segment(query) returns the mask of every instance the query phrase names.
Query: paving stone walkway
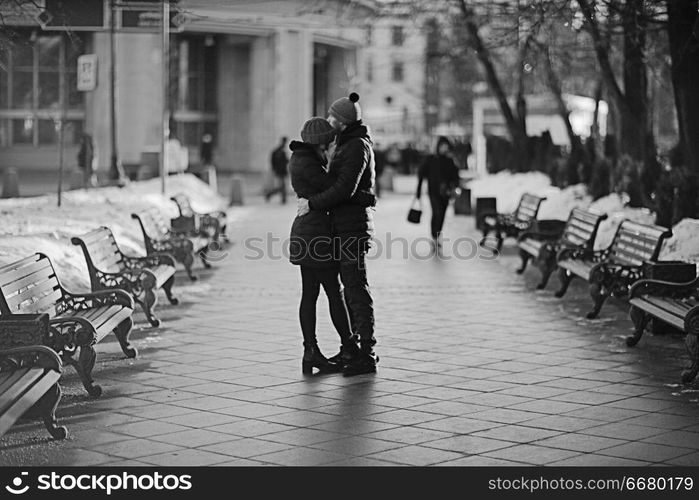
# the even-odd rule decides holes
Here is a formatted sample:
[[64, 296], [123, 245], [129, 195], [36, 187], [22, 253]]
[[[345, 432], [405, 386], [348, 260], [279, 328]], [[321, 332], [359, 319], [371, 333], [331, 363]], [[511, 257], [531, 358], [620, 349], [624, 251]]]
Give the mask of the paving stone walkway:
[[[497, 260], [477, 247], [472, 217], [448, 215], [444, 234], [452, 240], [461, 237], [456, 258], [448, 241], [442, 259], [429, 255], [427, 240], [429, 208], [420, 227], [405, 223], [410, 197], [388, 193], [380, 202], [376, 214], [377, 237], [383, 248], [373, 250], [367, 267], [376, 303], [378, 374], [346, 378], [339, 374], [303, 376], [300, 369], [302, 348], [297, 316], [301, 275], [280, 252], [296, 209], [293, 203], [283, 206], [251, 198], [244, 207], [233, 207], [230, 233], [235, 243], [210, 270], [198, 269], [200, 280], [190, 284], [181, 272], [175, 287], [182, 304], [173, 308], [161, 297], [158, 310], [164, 324], [158, 329], [149, 328], [140, 314], [132, 337], [140, 357], [126, 360], [113, 339], [100, 342], [94, 378], [105, 389], [101, 399], [88, 398], [70, 367], [61, 381], [65, 392], [58, 414], [71, 436], [63, 442], [52, 441], [38, 422], [21, 422], [0, 440], [0, 465], [201, 465], [464, 466], [491, 465], [699, 465], [699, 386], [679, 386], [679, 374], [687, 359], [680, 334], [646, 335], [634, 349], [623, 344], [631, 329], [624, 303], [611, 299], [597, 321], [583, 318], [591, 303], [584, 284], [574, 282], [565, 299], [554, 299], [555, 277], [545, 291], [534, 291], [538, 271], [515, 275], [518, 259], [511, 239]], [[318, 304], [320, 345], [327, 356], [335, 353], [339, 343], [327, 316], [327, 302], [322, 296]]]

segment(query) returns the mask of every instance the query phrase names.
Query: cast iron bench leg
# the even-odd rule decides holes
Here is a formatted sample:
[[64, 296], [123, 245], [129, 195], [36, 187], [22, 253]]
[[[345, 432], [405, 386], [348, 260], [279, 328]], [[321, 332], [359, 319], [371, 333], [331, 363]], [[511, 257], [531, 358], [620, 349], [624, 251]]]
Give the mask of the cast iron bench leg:
[[542, 275], [541, 281], [536, 288], [540, 290], [545, 288], [547, 285], [551, 275], [556, 268], [555, 253], [546, 251], [545, 255], [540, 257], [540, 268]]
[[59, 440], [66, 438], [68, 433], [66, 427], [58, 425], [55, 412], [61, 398], [62, 391], [59, 384], [57, 382], [36, 404], [36, 408], [41, 416], [45, 426], [53, 438]]
[[530, 258], [530, 255], [526, 252], [525, 251], [520, 249], [519, 251], [519, 255], [521, 259], [522, 262], [520, 267], [516, 271], [517, 274], [523, 274], [527, 266], [527, 264]]
[[556, 297], [560, 298], [564, 296], [573, 278], [573, 276], [571, 272], [563, 268], [559, 268], [558, 275], [561, 285], [559, 289], [555, 294]]
[[626, 338], [626, 344], [630, 347], [635, 346], [640, 340], [645, 330], [648, 323], [651, 318], [648, 314], [634, 306], [631, 306], [629, 314], [635, 329], [633, 335]]
[[127, 357], [132, 358], [137, 357], [137, 349], [131, 346], [129, 342], [129, 337], [133, 324], [133, 318], [128, 317], [121, 322], [113, 331], [118, 340], [123, 352]]
[[65, 363], [70, 364], [76, 371], [84, 387], [90, 396], [95, 397], [99, 397], [102, 393], [102, 388], [98, 385], [94, 384], [91, 373], [95, 363], [96, 355], [95, 350], [93, 346], [81, 346], [78, 360], [76, 360], [71, 356], [64, 356]]
[[207, 251], [208, 247], [206, 247], [199, 252], [199, 256], [204, 266], [204, 267], [208, 269], [212, 267], [207, 258]]
[[[697, 334], [689, 332], [685, 338], [685, 345], [690, 355], [691, 363], [682, 373], [682, 383], [689, 383], [696, 377], [699, 372], [699, 346]], [[699, 330], [699, 326], [698, 324], [696, 329]]]
[[174, 283], [174, 275], [167, 280], [163, 283], [162, 287], [171, 305], [178, 305], [179, 301], [173, 294], [171, 289]]
[[150, 273], [145, 273], [141, 280], [141, 282], [143, 289], [143, 295], [142, 299], [134, 297], [135, 301], [140, 305], [146, 316], [150, 324], [154, 327], [160, 326], [161, 322], [155, 315], [153, 311], [157, 302], [157, 297], [155, 288], [156, 284], [155, 277]]
[[589, 287], [590, 294], [594, 302], [592, 310], [586, 315], [587, 319], [592, 319], [596, 318], [599, 314], [604, 303], [611, 294], [611, 289], [602, 284], [592, 283]]

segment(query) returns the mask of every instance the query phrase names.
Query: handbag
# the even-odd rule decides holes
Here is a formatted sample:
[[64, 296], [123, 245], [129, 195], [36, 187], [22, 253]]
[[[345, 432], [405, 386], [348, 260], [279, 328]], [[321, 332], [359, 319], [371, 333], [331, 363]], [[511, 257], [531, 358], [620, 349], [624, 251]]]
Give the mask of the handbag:
[[408, 222], [417, 224], [420, 223], [422, 213], [422, 209], [421, 204], [419, 199], [414, 198], [410, 209], [409, 210], [407, 218]]

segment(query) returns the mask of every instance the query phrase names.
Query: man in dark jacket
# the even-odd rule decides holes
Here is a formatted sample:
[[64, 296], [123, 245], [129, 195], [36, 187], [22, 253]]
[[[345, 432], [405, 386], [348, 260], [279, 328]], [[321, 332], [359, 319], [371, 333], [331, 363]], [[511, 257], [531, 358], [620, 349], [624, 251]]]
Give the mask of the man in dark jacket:
[[373, 232], [373, 221], [371, 209], [349, 202], [357, 190], [368, 190], [375, 194], [375, 163], [371, 140], [367, 127], [361, 122], [361, 109], [358, 104], [359, 96], [352, 92], [348, 98], [344, 97], [334, 101], [329, 110], [328, 122], [337, 130], [336, 147], [330, 162], [329, 173], [335, 180], [333, 186], [307, 199], [299, 197], [299, 215], [305, 214], [310, 209], [329, 209], [333, 234], [340, 262], [340, 271], [351, 316], [355, 337], [359, 336], [359, 348], [354, 344], [341, 346], [340, 353], [330, 359], [343, 365], [343, 372], [347, 375], [375, 372], [378, 358], [374, 352], [375, 345], [373, 300], [368, 286], [365, 259]]
[[287, 196], [286, 187], [286, 178], [288, 174], [288, 157], [286, 151], [287, 137], [282, 137], [278, 146], [272, 151], [270, 159], [271, 161], [271, 168], [276, 180], [277, 186], [269, 190], [265, 194], [265, 200], [269, 201], [270, 197], [277, 193], [281, 193], [282, 204], [286, 203]]

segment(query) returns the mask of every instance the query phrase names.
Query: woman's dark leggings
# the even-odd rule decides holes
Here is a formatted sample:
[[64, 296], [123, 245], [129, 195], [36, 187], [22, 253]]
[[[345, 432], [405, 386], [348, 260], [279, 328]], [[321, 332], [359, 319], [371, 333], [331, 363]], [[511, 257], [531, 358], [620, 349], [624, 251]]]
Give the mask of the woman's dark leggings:
[[343, 344], [351, 337], [350, 319], [339, 275], [339, 267], [327, 268], [317, 268], [301, 265], [302, 285], [302, 296], [299, 311], [300, 322], [305, 346], [310, 346], [316, 344], [316, 306], [321, 284], [329, 301], [330, 316], [334, 326], [338, 333]]
[[430, 201], [432, 214], [431, 223], [431, 234], [433, 238], [437, 238], [442, 231], [445, 219], [446, 211], [449, 205], [449, 198], [436, 195], [430, 195]]

